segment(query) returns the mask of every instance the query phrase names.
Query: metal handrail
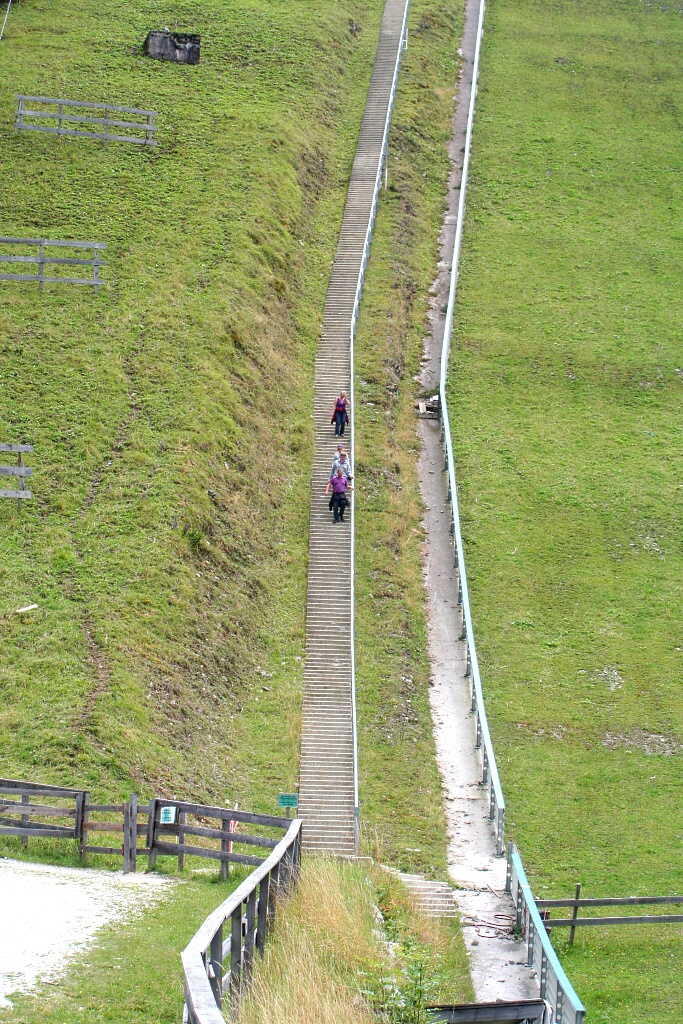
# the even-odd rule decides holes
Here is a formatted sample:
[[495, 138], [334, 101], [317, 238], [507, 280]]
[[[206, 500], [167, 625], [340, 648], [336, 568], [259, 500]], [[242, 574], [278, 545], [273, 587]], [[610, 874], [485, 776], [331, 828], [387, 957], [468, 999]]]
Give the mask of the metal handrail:
[[[294, 819], [284, 837], [266, 860], [252, 872], [226, 900], [208, 916], [181, 955], [185, 981], [185, 1020], [190, 1024], [226, 1024], [221, 1010], [224, 992], [229, 992], [232, 1005], [236, 1002], [243, 986], [250, 979], [255, 951], [262, 953], [277, 897], [291, 886], [300, 869], [302, 819]], [[223, 941], [223, 928], [226, 921], [231, 921], [231, 934]], [[230, 969], [224, 973], [223, 960], [230, 955]], [[246, 903], [246, 929], [245, 925], [244, 905]]]
[[[465, 214], [465, 206], [477, 88], [477, 83], [486, 0], [480, 0], [479, 13], [462, 173], [452, 260], [449, 293], [441, 356], [439, 392], [445, 459], [452, 516], [452, 529], [455, 545], [455, 561], [458, 569], [460, 597], [463, 615], [463, 638], [467, 645], [467, 673], [472, 677], [472, 710], [476, 717], [477, 747], [483, 746], [483, 782], [489, 785], [489, 817], [495, 821], [497, 852], [500, 857], [504, 852], [505, 805], [485, 708], [470, 606], [458, 502], [456, 477], [446, 391], [451, 339]], [[516, 847], [509, 844], [506, 889], [513, 897], [517, 911], [517, 925], [528, 939], [528, 965], [536, 968], [540, 986], [540, 995], [553, 1006], [553, 1020], [559, 1024], [581, 1024], [585, 1016], [585, 1010], [561, 966], [542, 921]]]
[[465, 211], [465, 205], [477, 87], [477, 81], [485, 7], [485, 1], [481, 0], [473, 67], [473, 73], [453, 255], [451, 263], [451, 276], [441, 358], [439, 393], [442, 418], [442, 435], [446, 451], [446, 465], [452, 513], [452, 531], [454, 536], [463, 614], [464, 638], [467, 643], [467, 663], [472, 682], [472, 709], [476, 716], [477, 746], [483, 746], [483, 780], [489, 787], [489, 817], [495, 822], [497, 852], [500, 857], [504, 852], [504, 829], [505, 805], [486, 714], [472, 622], [457, 494], [457, 485], [447, 404], [446, 388], [451, 338]]
[[508, 847], [506, 890], [512, 897], [516, 912], [516, 925], [527, 941], [527, 966], [535, 968], [540, 984], [540, 996], [552, 1004], [554, 1011], [554, 1020], [560, 1024], [582, 1024], [586, 1011], [569, 980], [553, 948], [528, 882], [520, 856], [514, 844], [510, 843]]
[[[355, 439], [354, 418], [355, 402], [354, 379], [354, 341], [364, 279], [367, 266], [383, 171], [388, 169], [388, 139], [402, 52], [407, 46], [407, 22], [410, 0], [406, 0], [383, 136], [382, 148], [374, 185], [372, 207], [365, 238], [361, 263], [355, 294], [350, 333], [350, 433], [351, 437], [350, 452], [352, 471], [355, 466]], [[357, 856], [359, 851], [360, 831], [359, 779], [358, 770], [358, 742], [356, 694], [355, 639], [355, 499], [351, 504], [351, 660], [352, 718], [354, 793], [354, 850]]]

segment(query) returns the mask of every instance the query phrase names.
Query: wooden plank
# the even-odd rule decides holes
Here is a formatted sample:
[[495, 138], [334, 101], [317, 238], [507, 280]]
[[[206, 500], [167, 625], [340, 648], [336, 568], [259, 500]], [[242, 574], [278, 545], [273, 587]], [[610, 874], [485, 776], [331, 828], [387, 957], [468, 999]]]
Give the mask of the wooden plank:
[[595, 906], [626, 906], [649, 905], [670, 905], [683, 903], [683, 894], [673, 896], [635, 897], [600, 898], [584, 898], [577, 900], [569, 899], [547, 900], [539, 899], [535, 901], [538, 908], [543, 909], [554, 907], [573, 907], [575, 904], [580, 907]]
[[546, 930], [558, 927], [596, 926], [663, 923], [675, 924], [683, 922], [683, 914], [672, 914], [670, 915], [637, 915], [621, 917], [610, 917], [550, 919], [543, 922]]
[[96, 822], [89, 820], [88, 822], [83, 824], [83, 831], [87, 832], [91, 831], [96, 832], [123, 832], [124, 826], [122, 822], [117, 823], [113, 822]]
[[[47, 264], [56, 265], [94, 266], [95, 262], [94, 257], [89, 259], [81, 258], [51, 257], [46, 254], [42, 256], [19, 256], [0, 254], [0, 263], [16, 263], [37, 265], [43, 265]], [[107, 263], [97, 260], [97, 267], [106, 267]]]
[[[17, 814], [20, 808], [22, 814], [32, 814], [44, 816], [53, 816], [76, 817], [76, 808], [63, 808], [44, 805], [38, 805], [27, 803], [12, 801], [7, 801], [0, 799], [0, 813], [4, 811]], [[17, 808], [16, 812], [11, 809]]]
[[108, 847], [86, 846], [84, 848], [84, 853], [96, 853], [121, 856], [123, 855], [123, 849], [122, 845], [118, 847]]
[[[0, 498], [25, 499], [32, 498], [32, 492], [28, 490], [17, 491], [0, 489]], [[3, 277], [0, 274], [0, 279]]]
[[42, 830], [36, 822], [28, 828], [22, 827], [10, 827], [0, 823], [0, 834], [7, 835], [24, 836], [42, 838], [68, 838], [72, 839], [77, 838], [74, 834], [73, 829], [69, 829], [65, 827], [51, 826], [46, 826]]
[[223, 861], [258, 866], [264, 863], [264, 858], [259, 858], [254, 856], [231, 853], [226, 853], [216, 850], [190, 846], [186, 844], [173, 844], [156, 841], [154, 847], [158, 854], [176, 856], [181, 849], [185, 854]]
[[33, 470], [29, 467], [23, 465], [19, 466], [10, 466], [0, 465], [0, 475], [27, 477], [32, 475]]
[[184, 801], [165, 800], [161, 798], [157, 798], [160, 804], [166, 806], [173, 806], [188, 813], [202, 817], [214, 817], [222, 819], [229, 819], [279, 828], [286, 831], [292, 823], [292, 819], [242, 811], [230, 808], [196, 804]]
[[[157, 834], [178, 835], [183, 830], [186, 834], [225, 840], [225, 831], [206, 827], [184, 824], [157, 824]], [[237, 832], [229, 833], [229, 839], [234, 843], [242, 843], [246, 845], [255, 845], [274, 850], [280, 840], [272, 838], [254, 836]]]
[[[144, 123], [114, 120], [107, 118], [90, 117], [83, 115], [67, 114], [56, 111], [41, 111], [24, 108], [22, 112], [22, 118], [33, 117], [47, 119], [55, 119], [61, 122], [82, 123], [128, 128], [145, 131], [157, 131], [157, 126]], [[22, 127], [31, 130], [34, 126], [22, 122]], [[102, 137], [113, 138], [110, 134]]]
[[[0, 793], [15, 793], [19, 795], [26, 793], [30, 795], [59, 795], [74, 798], [82, 792], [82, 790], [51, 785], [34, 783], [6, 778], [0, 778]], [[33, 451], [33, 447], [28, 445], [0, 445], [0, 451]]]
[[[34, 449], [34, 445], [12, 444], [0, 444], [0, 452], [27, 453], [32, 453]], [[2, 787], [0, 787], [0, 791], [2, 791]]]
[[22, 130], [32, 131], [75, 137], [97, 139], [109, 141], [119, 141], [154, 146], [159, 144], [154, 140], [148, 140], [147, 138], [122, 136], [93, 132], [80, 131], [72, 129], [62, 129], [46, 126], [27, 124], [22, 124]]
[[140, 114], [146, 116], [158, 116], [157, 112], [143, 109], [98, 102], [76, 101], [37, 96], [32, 96], [20, 94], [15, 94], [18, 100], [56, 104], [94, 109], [113, 110], [128, 113]]
[[105, 281], [97, 281], [94, 279], [67, 278], [50, 276], [44, 276], [40, 277], [36, 274], [16, 274], [0, 273], [0, 280], [11, 280], [41, 283], [71, 283], [83, 285], [88, 285], [105, 284]]

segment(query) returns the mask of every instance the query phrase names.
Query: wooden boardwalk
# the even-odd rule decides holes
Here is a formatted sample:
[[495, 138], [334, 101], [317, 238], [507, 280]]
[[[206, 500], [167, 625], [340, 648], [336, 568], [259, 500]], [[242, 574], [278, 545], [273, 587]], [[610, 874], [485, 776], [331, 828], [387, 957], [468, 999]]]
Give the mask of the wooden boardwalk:
[[[351, 354], [350, 350], [356, 289], [362, 273], [366, 236], [373, 213], [376, 185], [393, 86], [401, 47], [408, 0], [387, 0], [349, 187], [341, 231], [324, 308], [323, 326], [315, 366], [315, 445], [311, 502], [307, 615], [307, 629], [299, 799], [299, 815], [304, 819], [303, 847], [353, 855], [355, 795], [353, 715], [354, 711], [352, 601], [352, 522], [334, 524], [324, 494], [337, 441], [330, 423], [331, 409], [340, 390], [351, 391]], [[348, 450], [351, 441], [347, 430], [344, 440]]]

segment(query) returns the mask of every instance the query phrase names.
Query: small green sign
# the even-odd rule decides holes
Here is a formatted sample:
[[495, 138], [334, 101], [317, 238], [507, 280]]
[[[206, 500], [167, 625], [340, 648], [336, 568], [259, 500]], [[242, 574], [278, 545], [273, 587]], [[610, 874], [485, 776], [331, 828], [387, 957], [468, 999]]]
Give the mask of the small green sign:
[[168, 825], [175, 823], [176, 815], [176, 808], [173, 806], [163, 806], [160, 810], [160, 823]]
[[280, 793], [278, 796], [278, 806], [282, 808], [298, 808], [298, 794], [292, 793]]

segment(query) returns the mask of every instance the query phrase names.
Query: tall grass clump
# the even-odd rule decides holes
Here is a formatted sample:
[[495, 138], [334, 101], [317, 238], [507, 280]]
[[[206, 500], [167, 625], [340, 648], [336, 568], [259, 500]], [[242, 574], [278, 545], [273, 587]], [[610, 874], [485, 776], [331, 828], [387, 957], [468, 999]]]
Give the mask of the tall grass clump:
[[322, 858], [305, 860], [300, 882], [290, 899], [279, 907], [275, 927], [264, 957], [256, 963], [252, 985], [240, 1005], [239, 1024], [314, 1024], [361, 1024], [378, 1019], [391, 1024], [426, 1024], [425, 1007], [434, 1002], [456, 1002], [472, 997], [466, 956], [458, 922], [429, 919], [420, 914], [399, 879], [375, 867], [367, 871], [360, 866]]
[[373, 934], [373, 890], [363, 872], [355, 866], [320, 858], [307, 860], [304, 864], [298, 886], [286, 905], [280, 908], [274, 932], [263, 959], [256, 963], [252, 985], [240, 1008], [239, 1024], [313, 1024], [367, 1024], [372, 1018], [368, 1002], [360, 992], [359, 972], [381, 957], [377, 936]]

